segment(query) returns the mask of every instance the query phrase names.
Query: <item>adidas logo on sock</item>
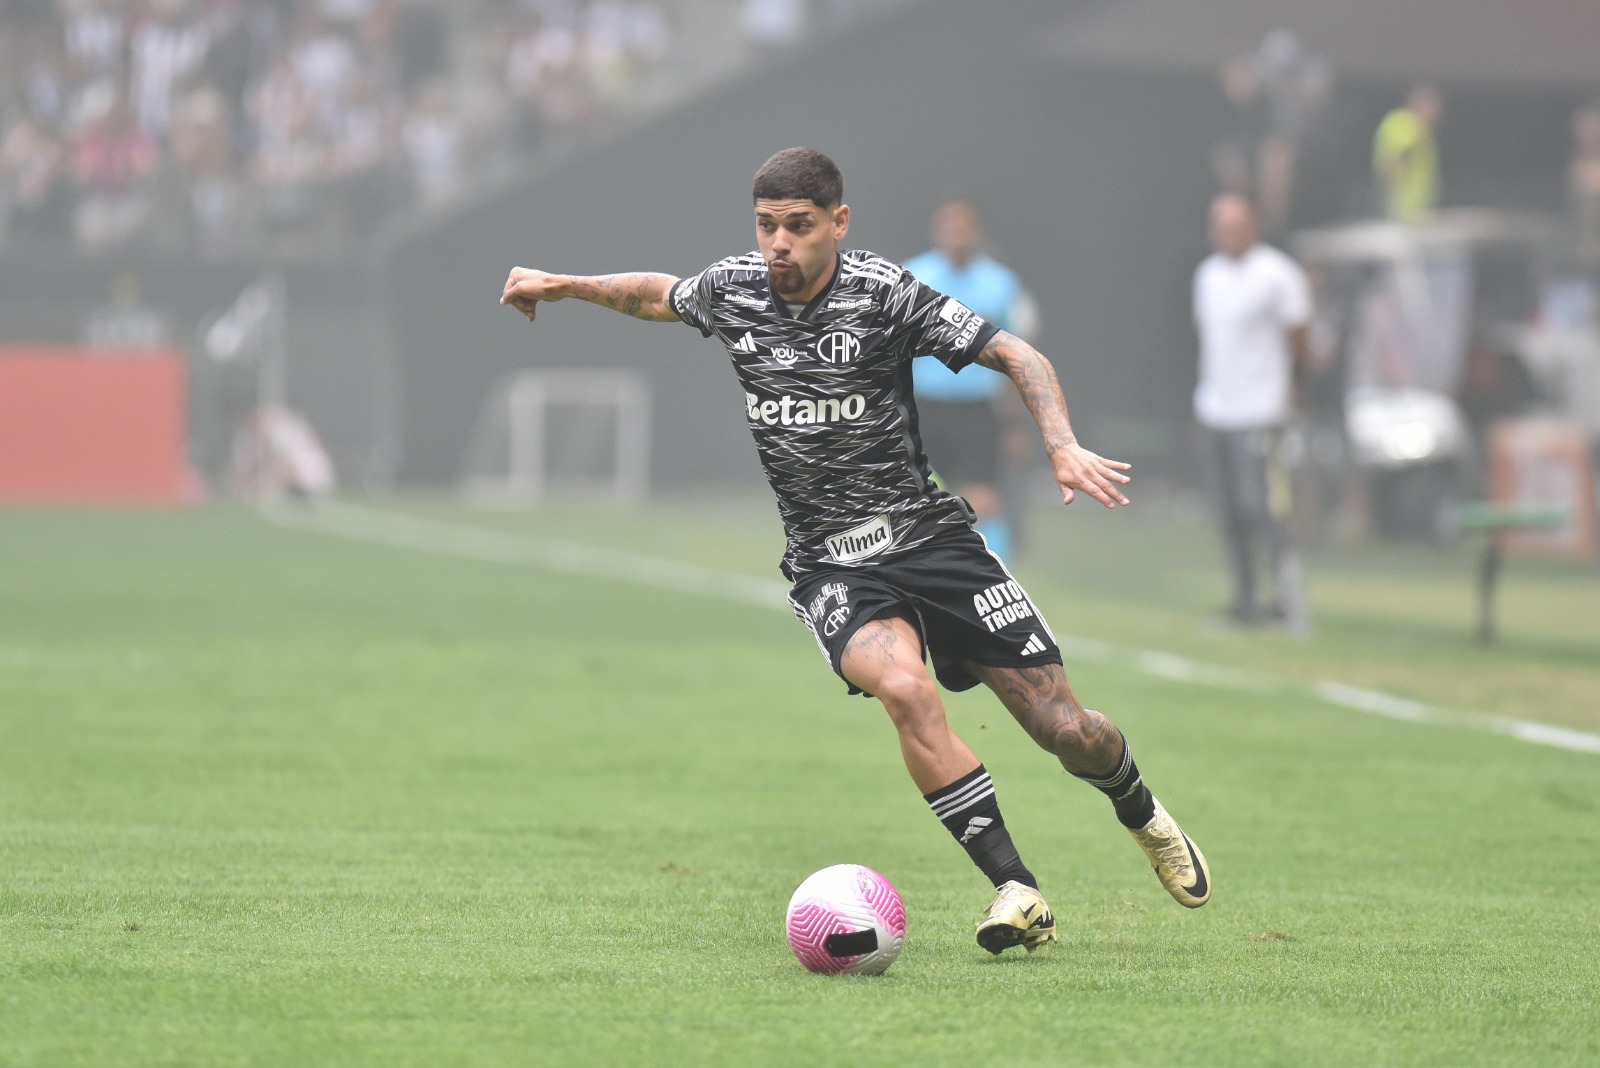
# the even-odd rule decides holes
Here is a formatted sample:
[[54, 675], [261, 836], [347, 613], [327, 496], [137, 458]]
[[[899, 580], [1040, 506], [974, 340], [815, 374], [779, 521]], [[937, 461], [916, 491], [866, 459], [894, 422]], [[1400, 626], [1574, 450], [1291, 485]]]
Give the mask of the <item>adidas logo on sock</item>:
[[734, 351], [752, 354], [756, 352], [756, 344], [754, 341], [752, 332], [747, 331], [743, 337], [730, 347]]
[[962, 845], [966, 844], [984, 830], [993, 822], [993, 818], [978, 816], [970, 819], [965, 832], [959, 840]]
[[1028, 655], [1046, 652], [1046, 647], [1036, 632], [1030, 636], [1028, 641], [1021, 650], [1022, 655]]

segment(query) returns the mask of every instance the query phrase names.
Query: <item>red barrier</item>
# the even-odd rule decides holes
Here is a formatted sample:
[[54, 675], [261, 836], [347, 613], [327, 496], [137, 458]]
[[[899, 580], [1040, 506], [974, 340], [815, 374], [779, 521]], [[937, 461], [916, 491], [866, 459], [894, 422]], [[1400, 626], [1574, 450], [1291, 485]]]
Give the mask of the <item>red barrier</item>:
[[178, 502], [185, 497], [184, 456], [185, 363], [181, 353], [174, 350], [111, 350], [58, 346], [0, 346], [0, 500], [16, 502], [153, 504]]
[[1496, 423], [1489, 438], [1491, 498], [1498, 504], [1523, 507], [1560, 509], [1571, 515], [1571, 523], [1552, 529], [1507, 530], [1503, 536], [1504, 549], [1593, 559], [1597, 545], [1595, 490], [1588, 439], [1580, 427], [1554, 420], [1528, 419]]

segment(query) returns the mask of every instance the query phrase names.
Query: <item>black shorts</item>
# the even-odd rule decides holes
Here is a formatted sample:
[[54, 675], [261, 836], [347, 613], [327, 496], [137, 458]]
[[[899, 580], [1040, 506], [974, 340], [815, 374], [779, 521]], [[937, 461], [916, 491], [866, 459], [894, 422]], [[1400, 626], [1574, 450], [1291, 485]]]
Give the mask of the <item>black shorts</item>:
[[998, 414], [990, 401], [932, 401], [919, 399], [917, 403], [919, 435], [928, 461], [947, 490], [959, 493], [963, 487], [975, 484], [997, 485], [1000, 478], [999, 460], [1002, 425]]
[[[964, 666], [966, 662], [998, 667], [1029, 667], [1063, 662], [1052, 633], [1030, 598], [975, 531], [969, 528], [923, 545], [902, 557], [854, 569], [841, 568], [803, 575], [790, 592], [790, 605], [808, 626], [833, 670], [839, 674], [841, 657], [850, 639], [863, 624], [895, 606], [908, 609], [922, 639], [924, 660], [931, 656], [936, 678], [948, 691], [964, 691], [979, 682]], [[850, 684], [851, 694], [863, 692]]]

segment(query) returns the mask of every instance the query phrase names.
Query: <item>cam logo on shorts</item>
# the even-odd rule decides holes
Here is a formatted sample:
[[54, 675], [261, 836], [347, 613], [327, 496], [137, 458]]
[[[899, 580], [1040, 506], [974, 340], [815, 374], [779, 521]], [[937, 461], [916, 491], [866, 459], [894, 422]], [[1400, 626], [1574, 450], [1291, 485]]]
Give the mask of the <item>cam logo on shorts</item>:
[[833, 637], [851, 616], [851, 607], [848, 602], [848, 586], [844, 583], [828, 583], [823, 586], [818, 594], [807, 607], [807, 613], [814, 629], [820, 631], [825, 637]]

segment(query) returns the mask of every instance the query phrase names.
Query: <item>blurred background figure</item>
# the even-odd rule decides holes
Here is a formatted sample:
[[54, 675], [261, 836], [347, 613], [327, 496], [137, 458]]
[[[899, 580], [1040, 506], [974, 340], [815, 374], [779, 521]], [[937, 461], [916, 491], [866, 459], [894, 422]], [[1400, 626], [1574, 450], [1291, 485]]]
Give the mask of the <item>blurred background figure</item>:
[[121, 94], [112, 86], [101, 82], [86, 94], [79, 107], [78, 130], [73, 146], [73, 169], [79, 192], [76, 227], [79, 244], [84, 250], [96, 253], [131, 243], [142, 236], [152, 211], [151, 186], [160, 162], [157, 144], [148, 132], [136, 123]]
[[[1301, 634], [1310, 625], [1298, 567], [1289, 542], [1290, 481], [1284, 454], [1284, 434], [1291, 415], [1295, 370], [1307, 362], [1307, 330], [1312, 310], [1308, 277], [1286, 254], [1259, 241], [1253, 207], [1238, 194], [1223, 194], [1212, 200], [1209, 235], [1215, 251], [1195, 270], [1192, 307], [1200, 344], [1200, 369], [1194, 404], [1232, 578], [1233, 594], [1223, 618], [1234, 625], [1282, 624]], [[1265, 602], [1259, 595], [1255, 562], [1264, 553], [1274, 585], [1274, 599]]]
[[135, 271], [125, 270], [113, 277], [107, 300], [93, 309], [83, 323], [82, 340], [93, 348], [112, 350], [132, 350], [160, 348], [171, 341], [168, 325], [161, 313], [145, 301], [141, 280]]
[[64, 243], [71, 238], [73, 203], [67, 146], [30, 108], [0, 139], [0, 240], [8, 237], [29, 250]]
[[1230, 61], [1222, 70], [1222, 89], [1233, 111], [1232, 129], [1212, 147], [1211, 164], [1218, 191], [1243, 195], [1257, 204], [1258, 224], [1265, 235], [1278, 235], [1292, 222], [1294, 194], [1306, 143], [1314, 132], [1331, 94], [1331, 75], [1326, 59], [1310, 50], [1296, 31], [1280, 28], [1268, 33], [1254, 53]]
[[336, 489], [335, 470], [323, 444], [303, 415], [280, 405], [265, 404], [255, 410], [236, 431], [232, 442], [230, 458], [231, 490], [238, 498], [263, 503], [299, 502], [313, 504], [330, 498]]
[[1415, 223], [1431, 215], [1438, 198], [1439, 170], [1436, 131], [1443, 114], [1442, 96], [1432, 85], [1419, 85], [1411, 90], [1404, 105], [1388, 113], [1376, 129], [1373, 146], [1373, 170], [1387, 215], [1398, 222]]
[[754, 45], [772, 49], [785, 48], [799, 43], [805, 36], [808, 14], [806, 0], [745, 0], [742, 15], [742, 28], [746, 39]]
[[1578, 109], [1573, 118], [1573, 155], [1568, 174], [1568, 200], [1579, 264], [1600, 282], [1600, 100], [1595, 100]]
[[[977, 528], [997, 555], [1006, 560], [1015, 550], [1016, 516], [1009, 515], [1002, 492], [1005, 457], [1019, 451], [1008, 444], [1018, 426], [1019, 403], [1004, 376], [973, 363], [955, 374], [937, 360], [913, 360], [914, 387], [920, 414], [920, 429], [931, 465], [948, 490], [966, 498], [978, 516]], [[960, 196], [941, 203], [932, 216], [932, 249], [904, 264], [920, 281], [962, 302], [979, 316], [1030, 342], [1036, 340], [1038, 321], [1036, 305], [1015, 274], [983, 251], [984, 237], [979, 214], [970, 200]]]

